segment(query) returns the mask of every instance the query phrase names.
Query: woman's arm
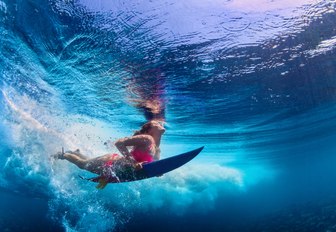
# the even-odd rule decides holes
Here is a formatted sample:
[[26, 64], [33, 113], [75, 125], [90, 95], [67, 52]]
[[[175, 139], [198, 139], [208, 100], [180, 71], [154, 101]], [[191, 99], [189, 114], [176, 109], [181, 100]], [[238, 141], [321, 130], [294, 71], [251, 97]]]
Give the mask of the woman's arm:
[[129, 151], [125, 145], [123, 141], [125, 139], [120, 139], [116, 141], [115, 144], [116, 147], [124, 157], [130, 157], [131, 155]]
[[159, 160], [160, 159], [160, 155], [161, 151], [159, 147], [157, 147], [153, 158], [155, 159], [153, 160]]
[[147, 147], [152, 143], [152, 139], [147, 135], [138, 135], [136, 136], [128, 137], [117, 140], [115, 143], [116, 148], [121, 152], [121, 154], [125, 156], [126, 157], [131, 157], [131, 155], [128, 149], [127, 150], [127, 146], [146, 147]]

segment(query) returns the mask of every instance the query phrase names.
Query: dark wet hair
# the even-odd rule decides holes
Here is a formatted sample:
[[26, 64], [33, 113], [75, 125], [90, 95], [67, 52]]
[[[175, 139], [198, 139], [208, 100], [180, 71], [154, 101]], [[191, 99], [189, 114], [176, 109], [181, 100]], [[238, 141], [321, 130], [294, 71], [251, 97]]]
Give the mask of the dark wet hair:
[[133, 136], [144, 134], [148, 134], [148, 133], [152, 126], [152, 121], [145, 123], [141, 128], [141, 129], [134, 132]]

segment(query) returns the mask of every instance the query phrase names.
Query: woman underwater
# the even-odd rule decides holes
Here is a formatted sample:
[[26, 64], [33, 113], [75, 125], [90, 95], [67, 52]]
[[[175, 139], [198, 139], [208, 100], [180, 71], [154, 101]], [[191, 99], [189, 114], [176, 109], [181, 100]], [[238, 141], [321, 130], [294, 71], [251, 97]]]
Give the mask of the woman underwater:
[[133, 136], [119, 139], [115, 143], [116, 148], [120, 151], [121, 155], [115, 154], [108, 154], [94, 158], [90, 158], [80, 153], [79, 150], [74, 151], [60, 152], [52, 156], [57, 159], [64, 159], [76, 165], [80, 168], [99, 175], [94, 181], [99, 182], [97, 188], [102, 189], [110, 182], [120, 182], [119, 178], [128, 179], [127, 175], [131, 175], [136, 170], [142, 169], [142, 163], [149, 162], [160, 159], [160, 144], [162, 135], [164, 134], [165, 130], [160, 121], [152, 120], [143, 125], [140, 130], [136, 131]]

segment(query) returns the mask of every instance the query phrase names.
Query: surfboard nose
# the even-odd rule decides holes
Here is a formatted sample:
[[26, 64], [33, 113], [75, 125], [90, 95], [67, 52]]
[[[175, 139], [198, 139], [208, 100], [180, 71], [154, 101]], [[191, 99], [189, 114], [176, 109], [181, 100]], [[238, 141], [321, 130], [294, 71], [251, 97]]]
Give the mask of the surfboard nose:
[[201, 147], [194, 150], [164, 159], [156, 161], [146, 164], [143, 165], [143, 168], [146, 175], [146, 178], [148, 178], [161, 175], [171, 171], [180, 167], [187, 163], [197, 156], [204, 148], [204, 146]]

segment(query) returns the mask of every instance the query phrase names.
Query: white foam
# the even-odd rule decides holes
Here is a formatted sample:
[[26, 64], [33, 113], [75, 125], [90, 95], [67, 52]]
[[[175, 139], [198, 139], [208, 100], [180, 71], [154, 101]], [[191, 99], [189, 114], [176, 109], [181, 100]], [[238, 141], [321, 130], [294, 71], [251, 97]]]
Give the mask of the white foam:
[[332, 51], [336, 48], [336, 36], [335, 36], [331, 38], [326, 40], [322, 40], [316, 47], [315, 49], [310, 49], [312, 50], [305, 51], [305, 54], [309, 55], [310, 57], [314, 57], [318, 56], [322, 54], [325, 54]]
[[[239, 191], [244, 186], [241, 172], [231, 168], [221, 166], [217, 164], [192, 164], [192, 163], [161, 177], [152, 179], [146, 183], [141, 188], [141, 192], [145, 193], [141, 197], [142, 202], [141, 207], [149, 208], [159, 208], [163, 206], [169, 210], [178, 214], [182, 214], [190, 206], [196, 204], [201, 210], [206, 211], [212, 209], [219, 193], [223, 190], [228, 191], [228, 190]], [[145, 190], [151, 188], [149, 192]]]
[[[109, 201], [107, 196], [102, 201], [97, 201], [95, 196], [98, 192], [93, 185], [88, 185], [89, 183], [78, 178], [77, 174], [81, 172], [76, 166], [63, 160], [51, 160], [49, 156], [61, 150], [62, 145], [67, 149], [73, 149], [80, 148], [82, 152], [90, 156], [96, 156], [111, 152], [102, 143], [109, 139], [112, 140], [120, 136], [120, 132], [103, 122], [88, 118], [81, 115], [67, 114], [63, 108], [55, 101], [51, 105], [36, 101], [25, 95], [17, 93], [14, 89], [3, 89], [2, 92], [6, 104], [5, 109], [5, 124], [9, 129], [11, 136], [11, 141], [14, 145], [12, 155], [8, 158], [4, 168], [5, 172], [1, 175], [10, 175], [14, 177], [16, 186], [21, 187], [27, 184], [38, 193], [47, 189], [52, 192], [55, 197], [49, 204], [51, 215], [58, 217], [63, 214], [63, 222], [69, 232], [72, 230], [77, 231], [84, 228], [93, 231], [105, 231], [114, 227], [115, 213], [104, 206], [104, 203]], [[66, 212], [62, 211], [64, 207], [69, 209], [73, 213], [69, 216]], [[101, 218], [100, 224], [94, 223], [97, 218]], [[88, 222], [92, 222], [92, 228], [89, 228]], [[72, 224], [75, 217], [76, 224]], [[3, 180], [1, 183], [7, 184]]]
[[1, 1], [0, 2], [0, 11], [1, 11], [6, 14], [7, 12], [7, 6], [5, 2]]

